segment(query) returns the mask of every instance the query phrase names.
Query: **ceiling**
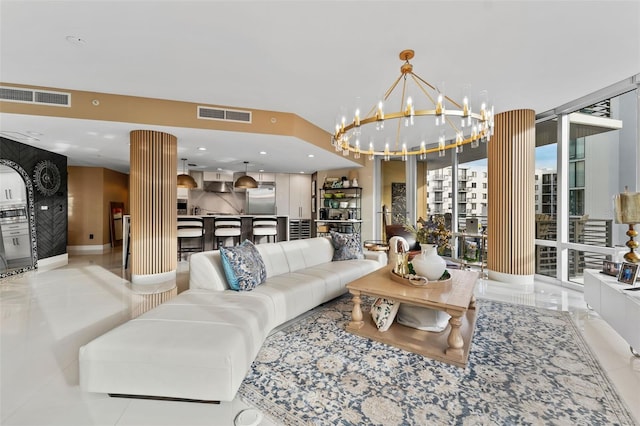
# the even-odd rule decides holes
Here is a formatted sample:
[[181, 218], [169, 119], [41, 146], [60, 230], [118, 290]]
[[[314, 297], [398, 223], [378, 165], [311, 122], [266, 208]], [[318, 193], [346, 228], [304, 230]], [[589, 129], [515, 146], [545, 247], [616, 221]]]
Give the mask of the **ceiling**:
[[[458, 99], [463, 87], [476, 91], [487, 90], [496, 113], [521, 108], [547, 111], [640, 72], [640, 1], [311, 1], [60, 1], [0, 0], [0, 82], [16, 84], [108, 93], [293, 113], [331, 133], [338, 117], [358, 99], [364, 106], [374, 105], [399, 74], [399, 52], [404, 49], [415, 49], [414, 71], [428, 81], [445, 85], [445, 92]], [[67, 155], [70, 165], [101, 166], [128, 173], [129, 131], [144, 127], [177, 135], [179, 156], [202, 169], [244, 170], [243, 160], [250, 162], [250, 170], [262, 169], [273, 172], [298, 172], [355, 167], [353, 161], [292, 136], [278, 136], [110, 122], [0, 113], [0, 132], [15, 132], [38, 140], [27, 141], [35, 146]], [[67, 36], [76, 37], [76, 43], [68, 42]]]

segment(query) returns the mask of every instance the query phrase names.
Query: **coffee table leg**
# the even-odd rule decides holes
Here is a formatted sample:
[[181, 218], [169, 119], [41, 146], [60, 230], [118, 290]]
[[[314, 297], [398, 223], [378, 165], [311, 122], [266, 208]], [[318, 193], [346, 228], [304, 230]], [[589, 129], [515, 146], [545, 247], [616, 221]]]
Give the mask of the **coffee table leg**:
[[462, 338], [461, 331], [462, 319], [460, 315], [455, 316], [449, 312], [451, 316], [449, 322], [451, 329], [447, 340], [448, 344], [448, 348], [445, 350], [445, 354], [458, 358], [463, 359], [463, 350], [464, 342]]
[[475, 295], [472, 295], [468, 309], [475, 309], [476, 305], [476, 300]]
[[363, 316], [361, 308], [361, 300], [359, 291], [350, 290], [350, 292], [353, 296], [353, 300], [352, 319], [348, 326], [350, 328], [354, 329], [358, 329], [362, 328], [364, 324], [363, 320]]

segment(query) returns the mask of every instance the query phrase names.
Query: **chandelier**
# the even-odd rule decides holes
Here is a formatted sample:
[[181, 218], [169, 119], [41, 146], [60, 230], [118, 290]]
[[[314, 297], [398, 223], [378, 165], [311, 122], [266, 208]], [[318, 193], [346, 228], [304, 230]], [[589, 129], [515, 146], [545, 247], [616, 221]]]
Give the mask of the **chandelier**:
[[[493, 132], [493, 107], [487, 106], [486, 91], [480, 96], [478, 109], [473, 109], [469, 100], [469, 94], [465, 94], [460, 103], [445, 94], [444, 85], [437, 87], [431, 84], [413, 72], [413, 65], [409, 62], [414, 56], [414, 50], [403, 50], [399, 56], [404, 62], [400, 68], [401, 74], [384, 94], [379, 102], [371, 108], [366, 115], [361, 116], [360, 108], [356, 106], [352, 122], [347, 123], [344, 114], [337, 124], [331, 143], [337, 151], [348, 157], [352, 152], [356, 160], [362, 154], [368, 155], [371, 160], [376, 156], [383, 156], [386, 161], [393, 157], [401, 157], [404, 161], [411, 155], [423, 160], [428, 153], [437, 152], [443, 157], [447, 149], [455, 149], [457, 153], [462, 152], [464, 145], [470, 144], [473, 149], [481, 142], [488, 142]], [[385, 112], [385, 107], [395, 101], [400, 105], [397, 112]], [[395, 88], [401, 88], [401, 96], [394, 94]], [[424, 95], [414, 99], [411, 94]]]

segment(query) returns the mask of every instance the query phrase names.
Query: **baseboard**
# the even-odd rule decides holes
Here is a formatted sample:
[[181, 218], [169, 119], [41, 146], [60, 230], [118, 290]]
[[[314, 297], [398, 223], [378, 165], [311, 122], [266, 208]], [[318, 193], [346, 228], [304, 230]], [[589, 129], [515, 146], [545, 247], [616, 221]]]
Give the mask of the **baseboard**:
[[488, 279], [499, 283], [512, 289], [523, 292], [533, 292], [534, 286], [534, 275], [524, 275], [510, 274], [489, 270], [488, 271]]
[[67, 246], [67, 252], [74, 254], [96, 254], [107, 253], [112, 250], [111, 243], [100, 245], [81, 245]]
[[44, 271], [68, 265], [68, 253], [63, 254], [42, 259], [38, 259], [37, 264], [38, 271]]

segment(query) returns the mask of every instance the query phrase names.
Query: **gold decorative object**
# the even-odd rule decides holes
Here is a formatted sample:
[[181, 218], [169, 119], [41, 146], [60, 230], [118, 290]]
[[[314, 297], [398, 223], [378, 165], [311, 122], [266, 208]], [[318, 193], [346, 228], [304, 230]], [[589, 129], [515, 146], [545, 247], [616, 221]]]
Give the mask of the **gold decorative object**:
[[640, 192], [630, 193], [625, 186], [625, 192], [618, 194], [614, 197], [615, 222], [621, 224], [628, 224], [629, 228], [626, 234], [629, 238], [626, 244], [630, 251], [624, 255], [624, 259], [628, 262], [633, 263], [640, 263], [640, 256], [633, 251], [640, 245], [639, 242], [633, 239], [638, 236], [638, 232], [634, 229], [634, 225], [640, 223]]
[[248, 175], [248, 161], [244, 161], [245, 167], [245, 175], [241, 176], [236, 180], [234, 184], [234, 188], [238, 188], [251, 189], [259, 187], [256, 181], [253, 177]]
[[197, 184], [193, 177], [187, 174], [186, 173], [186, 163], [187, 159], [182, 157], [183, 165], [183, 173], [177, 176], [177, 188], [185, 188], [192, 189], [197, 188]]
[[[428, 82], [413, 72], [413, 65], [409, 62], [414, 56], [414, 50], [403, 50], [399, 56], [403, 63], [400, 69], [401, 74], [384, 94], [377, 104], [372, 107], [366, 115], [362, 116], [357, 104], [350, 124], [343, 114], [332, 138], [332, 145], [346, 156], [353, 152], [355, 158], [359, 158], [361, 153], [367, 154], [371, 160], [377, 155], [387, 160], [393, 156], [400, 157], [405, 161], [409, 155], [418, 155], [420, 159], [426, 158], [426, 153], [439, 152], [440, 157], [445, 155], [445, 150], [455, 148], [457, 152], [461, 152], [464, 145], [471, 144], [472, 149], [482, 141], [488, 141], [493, 131], [493, 108], [488, 105], [485, 92], [480, 96], [478, 109], [473, 110], [469, 97], [471, 93], [465, 93], [461, 103], [445, 94], [444, 83], [438, 87]], [[385, 122], [396, 119], [395, 135], [385, 132]], [[389, 103], [399, 102], [399, 110], [395, 112], [385, 111]], [[394, 95], [394, 89], [401, 87], [401, 96]], [[395, 145], [391, 147], [390, 142], [395, 137]], [[428, 147], [427, 143], [429, 137], [433, 141]], [[406, 82], [415, 83], [410, 87]], [[401, 135], [403, 127], [405, 135]]]

